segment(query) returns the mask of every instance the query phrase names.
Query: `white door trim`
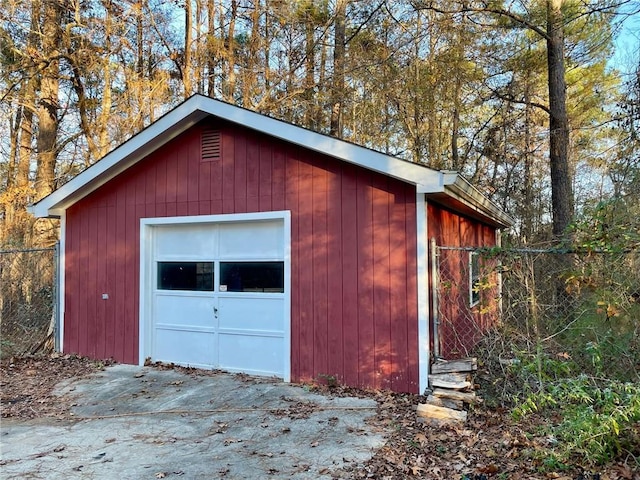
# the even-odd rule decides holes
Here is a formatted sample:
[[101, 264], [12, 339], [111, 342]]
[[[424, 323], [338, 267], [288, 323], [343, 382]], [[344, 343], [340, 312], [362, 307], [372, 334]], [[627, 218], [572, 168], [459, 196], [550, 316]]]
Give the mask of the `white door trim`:
[[428, 387], [428, 381], [430, 357], [429, 301], [428, 264], [428, 248], [427, 209], [426, 194], [422, 193], [417, 193], [416, 199], [417, 263], [417, 287], [418, 319], [418, 350], [419, 372], [419, 394], [423, 394]]
[[152, 258], [154, 234], [154, 227], [161, 225], [217, 224], [233, 222], [245, 222], [265, 220], [283, 220], [284, 248], [284, 287], [285, 291], [284, 306], [284, 360], [284, 382], [290, 382], [291, 378], [291, 215], [290, 211], [273, 211], [236, 214], [186, 216], [149, 218], [140, 218], [139, 299], [139, 365], [144, 365], [146, 359], [151, 353], [151, 336], [153, 321], [152, 317], [153, 287], [153, 263]]
[[59, 329], [57, 333], [58, 339], [59, 351], [64, 353], [64, 340], [65, 318], [65, 303], [66, 259], [66, 238], [67, 234], [66, 229], [66, 210], [60, 215], [60, 236], [58, 248], [58, 289], [57, 293], [58, 311], [58, 325]]

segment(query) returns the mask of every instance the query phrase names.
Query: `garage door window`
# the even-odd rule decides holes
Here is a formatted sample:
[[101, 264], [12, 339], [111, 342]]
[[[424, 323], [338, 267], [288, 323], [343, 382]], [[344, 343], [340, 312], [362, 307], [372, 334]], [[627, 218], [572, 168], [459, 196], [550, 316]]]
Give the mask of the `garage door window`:
[[284, 293], [284, 262], [221, 262], [220, 267], [220, 290], [232, 292], [257, 292], [280, 293]]
[[214, 271], [213, 262], [158, 262], [158, 281], [157, 288], [160, 290], [176, 290], [199, 291], [214, 291]]

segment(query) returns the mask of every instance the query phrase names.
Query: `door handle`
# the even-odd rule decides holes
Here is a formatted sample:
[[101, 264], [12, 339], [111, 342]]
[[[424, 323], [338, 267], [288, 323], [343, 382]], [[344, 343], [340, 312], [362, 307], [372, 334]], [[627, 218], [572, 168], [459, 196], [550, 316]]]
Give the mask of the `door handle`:
[[213, 309], [215, 319], [216, 318], [218, 318], [218, 308], [214, 306]]

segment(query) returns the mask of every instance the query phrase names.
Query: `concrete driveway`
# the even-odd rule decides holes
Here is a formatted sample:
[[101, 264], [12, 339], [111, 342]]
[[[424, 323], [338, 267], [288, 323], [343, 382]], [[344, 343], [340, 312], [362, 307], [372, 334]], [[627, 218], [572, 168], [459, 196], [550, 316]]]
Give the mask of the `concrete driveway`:
[[376, 412], [376, 402], [369, 399], [330, 397], [309, 392], [304, 388], [266, 379], [221, 373], [211, 374], [187, 374], [179, 371], [123, 365], [116, 365], [90, 377], [66, 382], [58, 387], [61, 401], [72, 401], [73, 421], [42, 419], [28, 422], [3, 419], [0, 432], [0, 478], [58, 479], [103, 479], [208, 478], [243, 479], [274, 478], [334, 478], [341, 468], [356, 465], [369, 459], [384, 442], [383, 433], [371, 421]]

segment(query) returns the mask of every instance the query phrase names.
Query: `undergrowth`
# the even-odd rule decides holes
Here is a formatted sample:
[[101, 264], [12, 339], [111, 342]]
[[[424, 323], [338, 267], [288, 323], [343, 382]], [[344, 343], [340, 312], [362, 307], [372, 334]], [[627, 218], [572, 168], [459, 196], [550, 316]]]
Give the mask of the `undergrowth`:
[[528, 395], [512, 409], [516, 420], [533, 413], [552, 413], [560, 419], [557, 424], [549, 425], [547, 433], [552, 440], [549, 455], [560, 463], [566, 463], [577, 457], [586, 464], [602, 464], [624, 456], [631, 456], [640, 466], [640, 443], [638, 423], [640, 419], [640, 384], [614, 381], [596, 380], [585, 375], [558, 380], [545, 385], [545, 389]]

